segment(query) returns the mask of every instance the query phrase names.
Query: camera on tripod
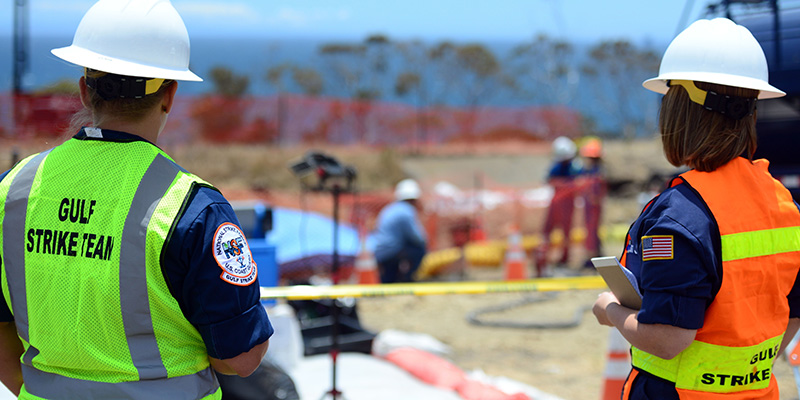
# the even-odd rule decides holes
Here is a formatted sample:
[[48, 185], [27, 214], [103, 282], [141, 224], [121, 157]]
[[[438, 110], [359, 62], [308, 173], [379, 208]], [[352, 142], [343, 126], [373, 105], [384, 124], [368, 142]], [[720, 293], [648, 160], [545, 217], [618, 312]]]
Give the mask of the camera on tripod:
[[343, 192], [348, 192], [352, 191], [354, 182], [357, 174], [354, 166], [341, 164], [338, 160], [333, 157], [317, 151], [310, 151], [299, 161], [291, 164], [290, 169], [294, 175], [300, 179], [301, 185], [310, 190], [315, 191], [328, 191], [337, 190]]

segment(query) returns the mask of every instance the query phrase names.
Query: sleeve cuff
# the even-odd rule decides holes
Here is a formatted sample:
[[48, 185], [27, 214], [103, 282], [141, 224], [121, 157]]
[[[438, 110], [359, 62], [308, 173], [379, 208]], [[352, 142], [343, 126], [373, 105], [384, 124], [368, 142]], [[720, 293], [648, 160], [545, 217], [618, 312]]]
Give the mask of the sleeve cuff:
[[274, 332], [265, 309], [259, 302], [244, 313], [233, 318], [225, 321], [209, 325], [198, 326], [197, 328], [206, 345], [208, 356], [219, 359], [226, 359], [234, 357], [247, 351], [269, 339]]
[[636, 319], [641, 323], [650, 324], [662, 324], [675, 326], [686, 329], [697, 329], [702, 328], [705, 316], [706, 304], [705, 299], [655, 292], [651, 291], [644, 296], [642, 307]]

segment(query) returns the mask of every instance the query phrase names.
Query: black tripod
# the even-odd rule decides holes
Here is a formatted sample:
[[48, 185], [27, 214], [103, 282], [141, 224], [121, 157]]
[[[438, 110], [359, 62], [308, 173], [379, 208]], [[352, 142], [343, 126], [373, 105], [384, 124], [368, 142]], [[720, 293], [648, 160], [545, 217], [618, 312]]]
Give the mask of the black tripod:
[[[337, 359], [340, 351], [339, 346], [340, 316], [341, 310], [337, 299], [333, 298], [331, 305], [331, 312], [333, 319], [331, 330], [331, 347], [329, 353], [331, 357], [332, 365], [332, 388], [321, 397], [324, 398], [330, 396], [332, 400], [343, 399], [342, 393], [338, 390], [336, 385], [337, 379]], [[339, 227], [339, 199], [342, 189], [338, 184], [334, 184], [331, 190], [333, 198], [333, 246], [331, 272], [332, 282], [333, 285], [338, 285], [340, 280], [339, 265], [338, 243]]]

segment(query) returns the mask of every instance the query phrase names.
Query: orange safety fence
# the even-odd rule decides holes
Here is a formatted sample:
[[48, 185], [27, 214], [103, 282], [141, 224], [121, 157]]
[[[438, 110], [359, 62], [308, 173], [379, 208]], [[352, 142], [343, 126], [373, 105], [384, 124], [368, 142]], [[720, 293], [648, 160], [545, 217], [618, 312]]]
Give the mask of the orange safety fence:
[[[559, 135], [578, 137], [581, 132], [581, 116], [576, 110], [560, 106], [518, 107], [483, 107], [470, 110], [440, 106], [419, 108], [407, 104], [295, 95], [284, 95], [277, 97], [252, 97], [232, 98], [212, 95], [200, 96], [179, 96], [176, 99], [166, 130], [171, 133], [162, 139], [170, 145], [201, 140], [216, 143], [264, 143], [278, 145], [323, 144], [400, 145], [409, 147], [445, 143], [472, 143], [507, 140], [548, 141]], [[0, 133], [17, 137], [30, 137], [34, 136], [57, 137], [65, 134], [71, 117], [81, 106], [77, 96], [27, 94], [16, 96], [0, 94], [0, 104], [4, 112], [0, 113]]]

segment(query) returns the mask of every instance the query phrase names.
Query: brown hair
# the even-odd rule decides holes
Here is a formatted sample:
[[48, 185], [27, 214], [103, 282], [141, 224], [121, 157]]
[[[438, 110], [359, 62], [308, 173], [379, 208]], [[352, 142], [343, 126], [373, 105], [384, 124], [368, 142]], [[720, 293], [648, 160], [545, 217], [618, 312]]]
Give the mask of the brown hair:
[[[718, 168], [740, 155], [746, 155], [751, 161], [757, 145], [757, 139], [755, 125], [756, 113], [737, 120], [717, 112], [705, 109], [702, 105], [692, 102], [686, 90], [681, 86], [671, 86], [663, 98], [660, 110], [659, 125], [664, 150], [667, 160], [676, 167], [686, 165], [697, 170], [709, 172]], [[708, 83], [697, 81], [695, 86], [706, 91], [713, 91], [719, 94], [755, 99], [759, 95], [757, 90]]]
[[[168, 87], [175, 82], [172, 80], [165, 80], [157, 92], [140, 98], [119, 98], [107, 100], [103, 99], [94, 88], [87, 87], [89, 99], [88, 103], [85, 108], [74, 114], [70, 122], [70, 129], [73, 133], [83, 126], [89, 126], [93, 124], [93, 116], [100, 115], [112, 115], [127, 121], [137, 121], [143, 118], [155, 107], [160, 103]], [[85, 77], [98, 78], [104, 76], [105, 72], [90, 69], [85, 70]]]

